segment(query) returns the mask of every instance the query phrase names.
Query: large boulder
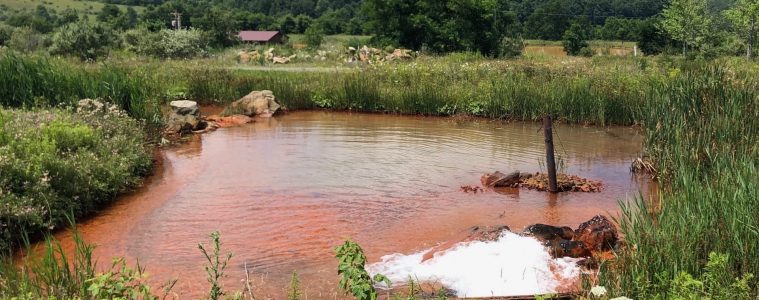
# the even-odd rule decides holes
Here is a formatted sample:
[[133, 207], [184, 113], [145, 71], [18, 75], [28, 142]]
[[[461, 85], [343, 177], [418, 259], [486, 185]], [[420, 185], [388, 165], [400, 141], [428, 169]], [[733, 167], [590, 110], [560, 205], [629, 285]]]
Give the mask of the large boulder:
[[497, 172], [485, 174], [481, 178], [481, 182], [483, 186], [488, 187], [517, 187], [523, 180], [528, 178], [533, 175], [529, 173], [521, 173], [517, 171], [507, 174], [496, 171]]
[[207, 124], [201, 120], [199, 107], [195, 101], [183, 100], [169, 102], [172, 111], [167, 120], [166, 132], [171, 133], [188, 133], [194, 131], [205, 129]]
[[602, 251], [612, 249], [616, 244], [619, 238], [617, 230], [613, 223], [604, 216], [602, 215], [598, 215], [587, 221], [581, 224], [575, 232], [575, 240], [583, 242], [590, 251]]
[[261, 91], [254, 91], [229, 105], [222, 114], [222, 116], [229, 116], [237, 114], [240, 114], [252, 117], [260, 116], [261, 117], [270, 117], [276, 113], [281, 107], [272, 92], [268, 90]]

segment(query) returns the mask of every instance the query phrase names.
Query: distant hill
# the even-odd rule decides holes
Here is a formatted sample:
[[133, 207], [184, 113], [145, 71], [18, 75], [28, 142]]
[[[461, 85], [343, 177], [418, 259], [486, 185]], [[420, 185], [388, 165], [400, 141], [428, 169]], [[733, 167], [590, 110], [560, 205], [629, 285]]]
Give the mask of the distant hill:
[[[5, 6], [9, 11], [28, 10], [35, 9], [37, 6], [42, 5], [50, 9], [51, 8], [59, 12], [67, 8], [71, 8], [76, 10], [81, 14], [94, 15], [101, 11], [105, 3], [97, 1], [75, 0], [0, 0], [0, 7]], [[122, 9], [126, 9], [127, 6], [133, 6], [138, 12], [142, 12], [145, 8], [143, 6], [131, 5], [117, 5]]]

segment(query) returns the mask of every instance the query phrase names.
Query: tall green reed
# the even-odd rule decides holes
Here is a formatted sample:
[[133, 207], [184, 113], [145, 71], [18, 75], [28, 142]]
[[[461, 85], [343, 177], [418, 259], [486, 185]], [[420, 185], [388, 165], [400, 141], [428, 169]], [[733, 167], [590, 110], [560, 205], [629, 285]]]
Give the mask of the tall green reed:
[[[742, 274], [759, 274], [759, 242], [759, 178], [757, 174], [759, 129], [756, 80], [751, 76], [718, 66], [701, 66], [669, 79], [658, 81], [649, 91], [644, 121], [647, 153], [659, 167], [662, 195], [652, 202], [641, 198], [630, 204], [621, 203], [622, 213], [618, 221], [627, 243], [617, 259], [604, 267], [601, 273], [603, 282], [618, 292], [644, 299], [659, 297], [667, 298], [670, 287], [681, 272], [700, 276], [712, 252], [727, 255], [727, 269], [716, 279], [727, 286]], [[756, 282], [752, 281], [751, 289], [756, 297]]]

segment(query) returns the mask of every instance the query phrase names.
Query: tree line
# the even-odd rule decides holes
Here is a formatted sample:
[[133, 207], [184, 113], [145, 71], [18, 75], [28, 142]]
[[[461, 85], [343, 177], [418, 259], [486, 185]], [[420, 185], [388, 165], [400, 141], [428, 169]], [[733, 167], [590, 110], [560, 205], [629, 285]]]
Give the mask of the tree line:
[[[493, 57], [512, 52], [510, 47], [522, 43], [523, 39], [562, 40], [569, 54], [581, 54], [589, 39], [635, 41], [644, 54], [656, 54], [664, 52], [707, 57], [721, 55], [754, 54], [756, 19], [759, 7], [756, 0], [453, 0], [159, 0], [100, 0], [107, 3], [92, 21], [70, 8], [59, 12], [41, 5], [32, 10], [11, 11], [7, 9], [0, 13], [0, 45], [9, 43], [15, 30], [19, 37], [50, 33], [68, 24], [87, 21], [120, 32], [137, 29], [155, 33], [172, 28], [173, 12], [181, 13], [182, 27], [203, 31], [210, 47], [222, 48], [235, 44], [237, 30], [279, 30], [286, 34], [338, 34], [371, 35], [376, 46], [395, 46], [441, 53], [456, 51], [477, 51]], [[131, 6], [120, 8], [114, 4], [140, 5], [145, 7], [139, 12]], [[29, 45], [45, 44], [43, 36]]]

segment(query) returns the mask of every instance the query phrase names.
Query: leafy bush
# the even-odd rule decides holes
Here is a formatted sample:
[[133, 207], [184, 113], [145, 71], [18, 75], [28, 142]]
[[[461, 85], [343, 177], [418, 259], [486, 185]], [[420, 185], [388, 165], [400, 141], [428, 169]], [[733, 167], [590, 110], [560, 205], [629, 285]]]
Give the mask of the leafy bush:
[[505, 58], [512, 58], [520, 56], [525, 48], [525, 44], [521, 36], [518, 35], [513, 37], [505, 37], [501, 39], [499, 47], [499, 56]]
[[165, 59], [178, 58], [185, 58], [203, 57], [207, 55], [209, 50], [209, 42], [208, 37], [205, 32], [196, 29], [182, 30], [167, 30], [165, 29], [158, 32], [144, 35], [139, 44], [138, 49], [138, 53]]
[[590, 46], [588, 46], [580, 49], [578, 53], [575, 55], [586, 57], [592, 57], [594, 54], [594, 52]]
[[566, 53], [573, 56], [582, 54], [588, 54], [587, 50], [583, 50], [583, 48], [589, 48], [588, 41], [590, 37], [590, 33], [588, 29], [592, 26], [586, 21], [579, 20], [572, 22], [571, 26], [565, 32], [562, 39], [562, 44]]
[[5, 46], [9, 41], [12, 35], [14, 30], [13, 27], [0, 23], [0, 46]]
[[115, 45], [114, 33], [110, 29], [99, 22], [91, 23], [85, 20], [74, 23], [68, 24], [60, 28], [54, 33], [52, 42], [51, 53], [56, 54], [72, 55], [79, 58], [83, 61], [88, 60], [94, 60], [107, 54], [110, 46]]
[[322, 29], [316, 24], [312, 24], [304, 33], [304, 40], [308, 46], [310, 48], [314, 49], [318, 49], [321, 45], [323, 41], [324, 37], [324, 33]]
[[146, 138], [139, 123], [119, 110], [84, 113], [76, 113], [60, 110], [30, 112], [14, 110], [0, 111], [0, 175], [0, 214], [0, 250], [7, 249], [18, 242], [25, 233], [35, 234], [55, 228], [66, 221], [66, 214], [78, 216], [87, 214], [113, 199], [117, 194], [137, 185], [141, 177], [150, 171], [151, 159], [148, 149], [143, 144]]
[[29, 27], [21, 27], [15, 29], [11, 35], [7, 43], [7, 46], [12, 49], [23, 52], [33, 52], [37, 50], [49, 46], [49, 39], [44, 35], [36, 31]]
[[727, 255], [712, 253], [709, 254], [709, 259], [704, 269], [704, 273], [700, 277], [696, 278], [684, 271], [679, 273], [671, 282], [667, 297], [670, 299], [751, 299], [752, 290], [750, 284], [753, 278], [752, 274], [748, 273], [739, 278], [732, 279], [729, 275], [730, 271], [728, 265], [729, 260]]
[[383, 282], [389, 286], [390, 282], [388, 278], [381, 274], [377, 274], [372, 278], [365, 269], [366, 258], [362, 249], [358, 244], [350, 240], [346, 240], [344, 244], [336, 248], [336, 257], [339, 263], [338, 268], [338, 273], [341, 277], [339, 283], [339, 287], [347, 293], [351, 293], [357, 300], [376, 300], [378, 295], [374, 287], [377, 282]]

